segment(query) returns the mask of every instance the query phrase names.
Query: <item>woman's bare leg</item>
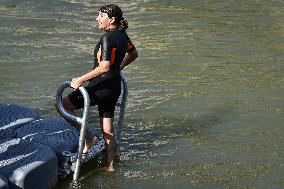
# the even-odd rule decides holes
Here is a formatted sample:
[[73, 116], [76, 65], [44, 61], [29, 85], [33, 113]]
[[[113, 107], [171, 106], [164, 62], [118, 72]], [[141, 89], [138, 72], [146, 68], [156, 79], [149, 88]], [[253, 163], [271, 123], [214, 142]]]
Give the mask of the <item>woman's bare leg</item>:
[[107, 160], [105, 169], [110, 172], [114, 171], [114, 165], [113, 167], [114, 162], [115, 148], [115, 139], [113, 125], [113, 118], [100, 118], [101, 129], [102, 129], [103, 134], [105, 142], [106, 150], [106, 156]]
[[[85, 141], [85, 145], [83, 151], [83, 153], [87, 152], [88, 149], [93, 145], [98, 142], [98, 138], [91, 133], [87, 128], [86, 130]], [[67, 96], [63, 98], [62, 102], [65, 109], [65, 110], [71, 114], [75, 115], [77, 114], [75, 112], [76, 108], [70, 101], [68, 97], [69, 96]], [[66, 119], [62, 116], [64, 119], [72, 125], [79, 130], [81, 129], [81, 125], [78, 123], [72, 120], [68, 119]], [[59, 114], [63, 115], [61, 113], [57, 110], [59, 113]]]

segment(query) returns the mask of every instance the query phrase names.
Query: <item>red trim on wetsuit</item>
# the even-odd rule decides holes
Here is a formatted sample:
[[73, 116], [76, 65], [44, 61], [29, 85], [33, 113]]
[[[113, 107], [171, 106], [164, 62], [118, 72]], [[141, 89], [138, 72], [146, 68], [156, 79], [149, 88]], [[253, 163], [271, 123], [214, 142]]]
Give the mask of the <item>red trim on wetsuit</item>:
[[116, 53], [115, 55], [116, 51], [116, 48], [111, 48], [110, 62], [110, 65], [113, 65], [115, 62], [115, 57]]
[[133, 50], [134, 48], [135, 50], [135, 46], [131, 43], [133, 42], [128, 42], [127, 49], [126, 51], [129, 52]]

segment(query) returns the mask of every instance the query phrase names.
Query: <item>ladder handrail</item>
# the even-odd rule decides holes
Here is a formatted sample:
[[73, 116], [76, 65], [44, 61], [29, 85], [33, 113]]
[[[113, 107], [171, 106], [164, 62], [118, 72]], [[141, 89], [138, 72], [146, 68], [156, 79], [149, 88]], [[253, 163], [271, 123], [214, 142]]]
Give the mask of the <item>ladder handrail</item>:
[[121, 101], [119, 103], [120, 111], [118, 123], [116, 130], [117, 130], [116, 135], [116, 141], [118, 146], [117, 147], [117, 153], [119, 153], [120, 147], [121, 133], [121, 129], [124, 119], [125, 110], [126, 104], [128, 93], [128, 83], [123, 73], [120, 73], [120, 77], [122, 84], [123, 89]]
[[[78, 153], [75, 166], [73, 177], [73, 185], [77, 186], [81, 184], [78, 181], [80, 165], [81, 163], [85, 163], [82, 160], [82, 155], [85, 138], [87, 119], [88, 112], [90, 107], [90, 101], [89, 96], [85, 88], [83, 87], [79, 87], [79, 89], [82, 94], [84, 98], [84, 107], [83, 114], [82, 118], [69, 113], [65, 109], [62, 102], [62, 96], [63, 92], [66, 88], [70, 87], [71, 82], [69, 81], [65, 81], [59, 88], [56, 95], [56, 105], [59, 112], [64, 118], [74, 121], [80, 124], [81, 124], [80, 136], [79, 141]], [[122, 92], [120, 100], [118, 101], [117, 105], [120, 109], [119, 116], [117, 124], [118, 124], [117, 127], [114, 127], [116, 130], [115, 134], [117, 146], [117, 153], [119, 153], [121, 134], [121, 128], [123, 123], [124, 117], [127, 98], [128, 92], [128, 83], [123, 73], [120, 73], [120, 78], [122, 85]]]
[[68, 119], [70, 119], [77, 122], [77, 123], [81, 124], [78, 152], [78, 157], [76, 161], [76, 164], [73, 176], [73, 185], [79, 185], [78, 179], [79, 175], [80, 168], [80, 164], [82, 160], [82, 154], [85, 141], [87, 117], [89, 110], [90, 105], [90, 101], [88, 93], [84, 87], [79, 87], [79, 89], [82, 94], [84, 98], [84, 107], [83, 114], [82, 118], [78, 117], [75, 116], [66, 111], [63, 105], [62, 100], [62, 95], [65, 88], [70, 87], [71, 82], [69, 81], [65, 81], [59, 88], [56, 95], [56, 104], [58, 109], [62, 116]]

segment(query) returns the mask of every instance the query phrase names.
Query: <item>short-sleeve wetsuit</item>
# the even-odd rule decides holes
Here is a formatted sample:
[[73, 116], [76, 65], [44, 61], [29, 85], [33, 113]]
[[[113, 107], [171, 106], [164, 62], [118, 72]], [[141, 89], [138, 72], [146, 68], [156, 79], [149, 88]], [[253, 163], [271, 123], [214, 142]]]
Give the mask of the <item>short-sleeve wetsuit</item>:
[[[90, 99], [91, 106], [98, 105], [98, 108], [100, 117], [112, 118], [114, 116], [115, 106], [119, 97], [121, 92], [120, 69], [120, 65], [124, 58], [126, 53], [132, 51], [135, 47], [132, 43], [127, 34], [121, 31], [117, 28], [107, 31], [101, 38], [99, 42], [96, 46], [94, 52], [94, 65], [93, 69], [99, 66], [99, 62], [97, 58], [97, 54], [101, 47], [101, 54], [100, 59], [103, 60], [110, 61], [110, 69], [106, 72], [89, 80], [89, 82], [85, 88], [88, 92]], [[84, 100], [82, 95], [80, 91], [76, 90], [68, 95], [69, 99], [74, 106], [78, 109], [82, 108]]]

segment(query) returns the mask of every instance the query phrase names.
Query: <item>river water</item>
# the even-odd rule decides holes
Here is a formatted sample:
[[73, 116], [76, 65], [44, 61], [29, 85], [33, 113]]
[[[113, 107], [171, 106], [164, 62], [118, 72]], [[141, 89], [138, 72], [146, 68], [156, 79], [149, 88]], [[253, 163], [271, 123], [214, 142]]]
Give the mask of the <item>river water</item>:
[[[138, 50], [140, 57], [132, 65], [126, 68], [124, 72], [129, 82], [129, 93], [124, 127], [122, 134], [121, 162], [117, 165], [115, 173], [105, 173], [97, 162], [93, 162], [81, 171], [83, 188], [225, 188], [284, 188], [284, 182], [284, 68], [284, 23], [283, 0], [268, 1], [260, 0], [237, 1], [233, 0], [154, 0], [112, 1], [121, 7], [130, 26], [128, 33]], [[103, 32], [96, 29], [95, 17], [100, 6], [110, 1], [51, 0], [47, 1], [29, 0], [0, 0], [0, 101], [35, 108], [45, 117], [59, 117], [54, 108], [56, 91], [61, 83], [85, 72], [92, 68], [92, 55], [95, 44]], [[68, 188], [72, 177], [59, 180], [57, 188], [63, 189]], [[96, 126], [99, 120], [92, 118], [91, 122]]]

